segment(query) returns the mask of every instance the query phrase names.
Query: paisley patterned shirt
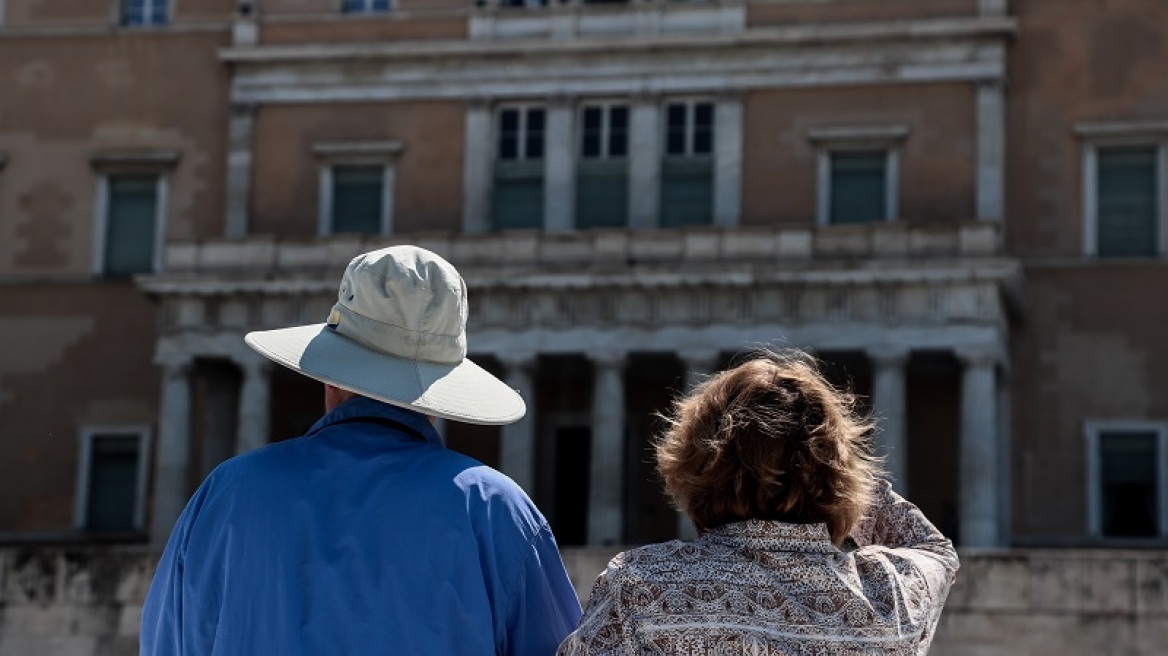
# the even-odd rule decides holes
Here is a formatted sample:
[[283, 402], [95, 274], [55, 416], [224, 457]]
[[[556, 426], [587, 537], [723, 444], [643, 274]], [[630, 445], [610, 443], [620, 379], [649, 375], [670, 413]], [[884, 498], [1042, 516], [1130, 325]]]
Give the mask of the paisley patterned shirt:
[[872, 508], [840, 550], [831, 543], [826, 525], [754, 520], [732, 523], [710, 531], [695, 540], [652, 544], [617, 555], [596, 581], [580, 625], [558, 649], [560, 656], [635, 654], [729, 655], [734, 654], [834, 656], [848, 654], [908, 656], [926, 654], [959, 563], [953, 545], [914, 507], [881, 482]]

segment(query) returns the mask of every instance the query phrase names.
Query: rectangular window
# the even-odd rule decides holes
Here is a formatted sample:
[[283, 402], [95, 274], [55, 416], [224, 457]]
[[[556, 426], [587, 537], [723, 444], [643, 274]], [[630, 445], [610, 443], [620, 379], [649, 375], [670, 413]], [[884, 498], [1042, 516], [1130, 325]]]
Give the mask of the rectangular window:
[[1158, 149], [1153, 146], [1143, 147], [1114, 147], [1097, 149], [1096, 211], [1097, 253], [1101, 257], [1152, 256], [1157, 254], [1159, 241], [1158, 228], [1161, 212], [1158, 200]]
[[829, 185], [829, 224], [849, 224], [883, 222], [887, 220], [888, 154], [886, 150], [862, 150], [858, 151], [833, 151], [829, 153], [830, 162]]
[[385, 167], [378, 165], [337, 165], [332, 168], [332, 197], [330, 234], [342, 233], [379, 234], [383, 232]]
[[154, 26], [168, 24], [168, 5], [170, 0], [122, 0], [121, 7], [121, 21], [124, 26]]
[[129, 532], [142, 530], [143, 521], [143, 499], [147, 466], [145, 448], [147, 436], [144, 429], [88, 431], [83, 433], [81, 468], [78, 479], [77, 527], [90, 532]]
[[390, 11], [390, 0], [344, 0], [343, 5], [343, 13], [382, 13]]
[[543, 224], [544, 194], [544, 152], [546, 113], [542, 107], [505, 107], [498, 112], [497, 135], [492, 204], [492, 223], [495, 230], [539, 227]]
[[629, 112], [627, 105], [587, 105], [581, 112], [580, 146], [577, 167], [576, 207], [575, 212], [577, 228], [601, 227], [626, 227], [628, 212], [628, 146]]
[[1168, 445], [1168, 425], [1138, 422], [1089, 424], [1087, 429], [1089, 470], [1089, 525], [1092, 534], [1098, 537], [1112, 539], [1148, 539], [1168, 536], [1168, 514], [1164, 506], [1168, 492], [1168, 467], [1165, 450]]
[[661, 179], [660, 226], [673, 227], [691, 225], [708, 225], [712, 222], [713, 206], [713, 174], [714, 104], [706, 101], [679, 101], [667, 103], [665, 109], [665, 132]]
[[125, 277], [136, 274], [152, 272], [155, 267], [155, 252], [158, 228], [160, 187], [158, 175], [109, 175], [105, 180], [104, 237], [104, 251], [100, 270], [106, 277]]

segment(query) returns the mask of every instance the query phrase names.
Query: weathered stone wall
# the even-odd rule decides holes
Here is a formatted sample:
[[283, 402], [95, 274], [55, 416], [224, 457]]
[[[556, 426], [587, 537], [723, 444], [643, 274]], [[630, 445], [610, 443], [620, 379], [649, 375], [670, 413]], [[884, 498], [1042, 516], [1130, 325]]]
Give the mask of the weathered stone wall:
[[[1105, 654], [1126, 656], [1160, 654], [1168, 640], [1168, 554], [1159, 551], [1031, 551], [964, 552], [957, 584], [951, 594], [931, 653], [940, 656], [1059, 654], [1065, 656]], [[0, 550], [0, 656], [115, 656], [136, 654], [141, 609], [157, 555], [142, 549], [111, 548]], [[563, 555], [579, 595], [586, 598], [593, 579], [615, 552], [603, 549], [572, 549]]]

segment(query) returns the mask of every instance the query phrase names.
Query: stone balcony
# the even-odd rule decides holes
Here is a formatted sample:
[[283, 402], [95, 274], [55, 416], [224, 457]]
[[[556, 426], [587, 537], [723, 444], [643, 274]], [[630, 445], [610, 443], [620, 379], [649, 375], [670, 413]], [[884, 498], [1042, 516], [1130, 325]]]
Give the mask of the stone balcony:
[[890, 224], [818, 228], [744, 227], [734, 229], [694, 228], [646, 231], [596, 230], [559, 233], [536, 231], [522, 231], [482, 234], [422, 233], [387, 236], [340, 236], [299, 241], [255, 237], [242, 240], [173, 243], [166, 246], [164, 274], [225, 274], [245, 272], [336, 272], [357, 254], [395, 243], [412, 243], [440, 254], [461, 268], [554, 271], [587, 269], [600, 270], [634, 267], [720, 267], [742, 264], [766, 264], [796, 269], [868, 265], [885, 268], [891, 265], [918, 267], [948, 261], [984, 261], [1001, 257], [1000, 226], [983, 222], [921, 226]]
[[[931, 652], [936, 656], [1063, 654], [1069, 656], [1105, 654], [1160, 654], [1168, 640], [1168, 556], [1159, 551], [1004, 550], [1000, 551], [964, 551], [957, 583], [949, 597]], [[0, 656], [26, 655], [113, 656], [136, 654], [141, 611], [158, 554], [138, 548], [72, 548], [37, 547], [0, 549]], [[616, 550], [612, 549], [565, 549], [563, 557], [578, 594], [585, 599], [593, 580]]]

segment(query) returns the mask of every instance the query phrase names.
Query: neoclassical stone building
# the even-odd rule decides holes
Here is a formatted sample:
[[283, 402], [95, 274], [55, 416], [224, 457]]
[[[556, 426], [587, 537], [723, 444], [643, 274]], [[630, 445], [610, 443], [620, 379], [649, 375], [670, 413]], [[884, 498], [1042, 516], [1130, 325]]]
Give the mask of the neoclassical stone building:
[[242, 344], [247, 330], [325, 320], [344, 264], [361, 251], [405, 241], [428, 247], [455, 262], [471, 286], [471, 355], [523, 392], [531, 409], [525, 421], [502, 429], [446, 424], [446, 442], [508, 473], [534, 496], [567, 548], [617, 546], [692, 534], [658, 491], [647, 449], [670, 399], [747, 348], [795, 346], [816, 351], [832, 379], [855, 388], [881, 420], [876, 441], [898, 485], [965, 548], [1164, 546], [1168, 537], [1168, 392], [1164, 289], [1168, 284], [1168, 8], [1154, 0], [764, 0], [589, 2], [426, 0], [140, 0], [52, 3], [2, 0], [0, 12], [0, 539], [7, 543], [161, 543], [196, 484], [225, 457], [302, 433], [321, 413], [319, 385], [267, 365]]

